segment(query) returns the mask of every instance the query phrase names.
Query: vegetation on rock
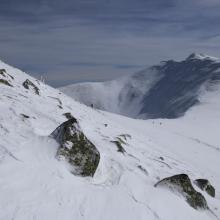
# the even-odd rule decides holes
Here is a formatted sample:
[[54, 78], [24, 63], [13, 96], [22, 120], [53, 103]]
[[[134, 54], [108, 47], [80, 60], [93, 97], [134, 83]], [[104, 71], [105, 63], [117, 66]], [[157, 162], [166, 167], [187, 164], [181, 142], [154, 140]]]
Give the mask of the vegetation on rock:
[[180, 175], [176, 175], [163, 179], [154, 185], [156, 186], [154, 187], [161, 186], [167, 187], [173, 191], [180, 193], [186, 200], [188, 204], [192, 207], [196, 209], [208, 209], [208, 206], [206, 200], [202, 194], [196, 191], [193, 187], [189, 177], [185, 174], [178, 174]]
[[100, 159], [100, 154], [99, 152], [93, 143], [89, 141], [82, 131], [76, 119], [73, 116], [71, 119], [65, 122], [58, 127], [51, 135], [53, 137], [57, 140], [60, 146], [57, 152], [57, 157], [60, 159], [65, 159], [71, 164], [73, 168], [72, 172], [77, 175], [86, 176], [93, 176], [98, 166]]
[[193, 182], [202, 190], [207, 192], [210, 196], [215, 197], [215, 189], [210, 183], [207, 179], [198, 179]]

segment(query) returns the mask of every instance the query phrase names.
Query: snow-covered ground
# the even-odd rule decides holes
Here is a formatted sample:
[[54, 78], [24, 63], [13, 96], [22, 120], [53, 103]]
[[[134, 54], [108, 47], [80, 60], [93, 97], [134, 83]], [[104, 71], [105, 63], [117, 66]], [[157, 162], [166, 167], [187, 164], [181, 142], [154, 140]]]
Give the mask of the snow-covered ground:
[[[147, 219], [152, 220], [156, 219], [165, 220], [191, 220], [220, 219], [220, 141], [219, 136], [220, 114], [220, 102], [219, 98], [220, 92], [218, 88], [203, 95], [200, 103], [189, 110], [185, 116], [177, 119], [138, 120], [90, 108], [71, 99], [60, 92], [40, 82], [18, 70], [0, 62], [0, 69], [5, 69], [13, 78], [7, 75], [8, 80], [13, 87], [0, 83], [0, 181], [0, 220], [28, 220], [33, 219], [46, 220], [50, 219], [77, 220], [136, 220]], [[48, 137], [54, 129], [67, 119], [62, 114], [70, 111], [73, 116], [77, 118], [85, 134], [95, 145], [100, 153], [101, 159], [94, 178], [86, 178], [75, 176], [69, 172], [67, 165], [55, 158], [58, 145], [52, 138]], [[197, 178], [207, 178], [216, 187], [216, 197], [213, 198], [202, 192], [207, 200], [210, 210], [206, 211], [196, 210], [189, 206], [182, 197], [162, 188], [155, 188], [154, 185], [159, 179], [181, 173], [187, 173], [193, 180]], [[112, 142], [122, 135], [126, 135], [123, 146], [126, 151], [125, 155], [120, 153]], [[39, 88], [40, 95], [35, 94], [33, 90], [27, 90], [21, 85], [27, 78]]]

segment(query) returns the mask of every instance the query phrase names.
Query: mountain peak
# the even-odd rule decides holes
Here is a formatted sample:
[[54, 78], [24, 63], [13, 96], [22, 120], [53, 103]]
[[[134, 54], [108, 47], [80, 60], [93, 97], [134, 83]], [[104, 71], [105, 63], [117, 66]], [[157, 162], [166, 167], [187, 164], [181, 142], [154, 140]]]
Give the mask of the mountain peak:
[[192, 53], [192, 54], [188, 56], [186, 60], [193, 60], [197, 59], [198, 60], [202, 60], [206, 59], [207, 60], [211, 60], [215, 61], [219, 60], [219, 58], [207, 55], [208, 54], [198, 53]]

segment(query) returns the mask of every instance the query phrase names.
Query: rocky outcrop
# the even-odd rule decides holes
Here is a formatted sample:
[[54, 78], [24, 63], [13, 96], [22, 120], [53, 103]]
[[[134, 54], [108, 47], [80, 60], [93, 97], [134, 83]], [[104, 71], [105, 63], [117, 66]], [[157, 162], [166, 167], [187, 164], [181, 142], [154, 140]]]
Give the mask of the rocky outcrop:
[[60, 146], [57, 152], [57, 158], [66, 160], [70, 165], [71, 163], [72, 170], [71, 170], [73, 174], [84, 176], [93, 176], [98, 166], [100, 158], [100, 153], [92, 142], [88, 140], [82, 131], [76, 119], [74, 117], [60, 125], [51, 135], [52, 137], [56, 139]]
[[39, 95], [39, 88], [32, 82], [28, 79], [27, 79], [23, 82], [22, 86], [23, 85], [25, 89], [32, 89], [33, 90], [35, 94]]
[[200, 97], [203, 93], [201, 91], [211, 90], [215, 89], [215, 85], [218, 85], [220, 80], [220, 59], [216, 59], [206, 55], [200, 54], [191, 54], [189, 57], [181, 61], [176, 61], [170, 60], [162, 62], [160, 64], [152, 66], [137, 73], [122, 77], [112, 81], [108, 81], [101, 83], [82, 83], [70, 85], [66, 87], [61, 88], [62, 91], [76, 100], [89, 106], [92, 104], [98, 109], [120, 114], [134, 118], [148, 119], [167, 118], [177, 118], [182, 116], [192, 107], [196, 105], [201, 101]]
[[8, 81], [4, 79], [0, 79], [0, 83], [8, 86], [13, 87]]
[[11, 75], [7, 74], [6, 70], [4, 69], [0, 69], [0, 83], [8, 86], [13, 87], [11, 83], [10, 84], [10, 79], [14, 79], [13, 78]]
[[206, 200], [203, 195], [195, 190], [192, 185], [190, 178], [185, 174], [178, 174], [180, 175], [176, 175], [163, 179], [157, 183], [156, 182], [155, 187], [159, 187], [159, 186], [168, 188], [172, 191], [179, 193], [185, 198], [188, 204], [192, 207], [196, 209], [208, 209], [208, 206]]
[[210, 183], [207, 179], [196, 179], [194, 182], [200, 189], [207, 192], [211, 197], [215, 197], [215, 189]]
[[6, 70], [4, 69], [0, 69], [0, 75], [4, 76], [5, 78], [6, 76], [5, 73], [6, 75]]
[[71, 119], [74, 118], [70, 112], [65, 112], [67, 113], [63, 113], [63, 117], [64, 115], [67, 119]]

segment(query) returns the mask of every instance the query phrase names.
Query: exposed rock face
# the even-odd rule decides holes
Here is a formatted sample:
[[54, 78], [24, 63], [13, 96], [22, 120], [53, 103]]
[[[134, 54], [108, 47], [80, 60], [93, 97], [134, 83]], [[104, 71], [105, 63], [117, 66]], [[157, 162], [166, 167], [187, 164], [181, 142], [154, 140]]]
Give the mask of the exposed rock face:
[[63, 114], [67, 119], [71, 119], [74, 118], [70, 112], [67, 112]]
[[4, 69], [0, 69], [0, 75], [4, 76], [5, 77], [6, 70]]
[[128, 134], [122, 134], [118, 136], [117, 136], [114, 141], [110, 141], [113, 143], [117, 146], [118, 152], [123, 153], [123, 154], [127, 152], [126, 151], [123, 146], [123, 145], [127, 145], [127, 141], [128, 137], [130, 140], [131, 136]]
[[7, 73], [5, 69], [0, 69], [0, 83], [8, 86], [13, 87], [11, 83], [10, 84], [10, 79], [13, 79], [13, 77], [8, 74]]
[[202, 54], [191, 54], [189, 57], [182, 61], [177, 61], [169, 60], [153, 66], [134, 74], [111, 81], [100, 83], [80, 83], [61, 88], [62, 91], [68, 95], [72, 96], [76, 100], [90, 106], [92, 102], [96, 108], [116, 113], [135, 118], [147, 119], [162, 118], [177, 118], [182, 116], [193, 106], [194, 106], [200, 102], [201, 90], [214, 90], [215, 84], [219, 84], [220, 78], [220, 59], [216, 59]]
[[24, 88], [28, 89], [32, 89], [35, 93], [35, 94], [39, 95], [39, 88], [33, 83], [28, 79], [26, 79], [23, 83]]
[[57, 140], [60, 145], [56, 156], [60, 159], [64, 159], [71, 164], [73, 169], [72, 172], [77, 175], [86, 176], [93, 176], [98, 166], [100, 158], [100, 154], [96, 147], [89, 141], [82, 131], [76, 119], [72, 118], [65, 122], [58, 127], [51, 135], [53, 137]]
[[145, 114], [149, 118], [177, 118], [184, 115], [187, 110], [199, 102], [199, 94], [200, 88], [204, 85], [208, 86], [217, 83], [220, 78], [220, 63], [208, 58], [199, 59], [195, 54], [191, 54], [186, 60], [180, 62], [170, 61], [164, 62], [164, 65], [154, 66], [153, 68], [163, 75], [163, 76], [148, 92], [143, 99], [143, 107], [140, 114]]
[[13, 87], [8, 81], [4, 79], [0, 79], [0, 83], [8, 86]]
[[185, 174], [178, 174], [180, 175], [176, 175], [163, 179], [157, 183], [156, 182], [155, 187], [161, 186], [166, 187], [172, 190], [172, 191], [180, 193], [186, 200], [190, 206], [191, 206], [196, 209], [208, 209], [208, 206], [206, 200], [203, 195], [195, 190], [192, 185], [189, 177]]
[[207, 192], [210, 196], [215, 197], [215, 189], [210, 183], [207, 179], [198, 179], [193, 182], [202, 190]]

